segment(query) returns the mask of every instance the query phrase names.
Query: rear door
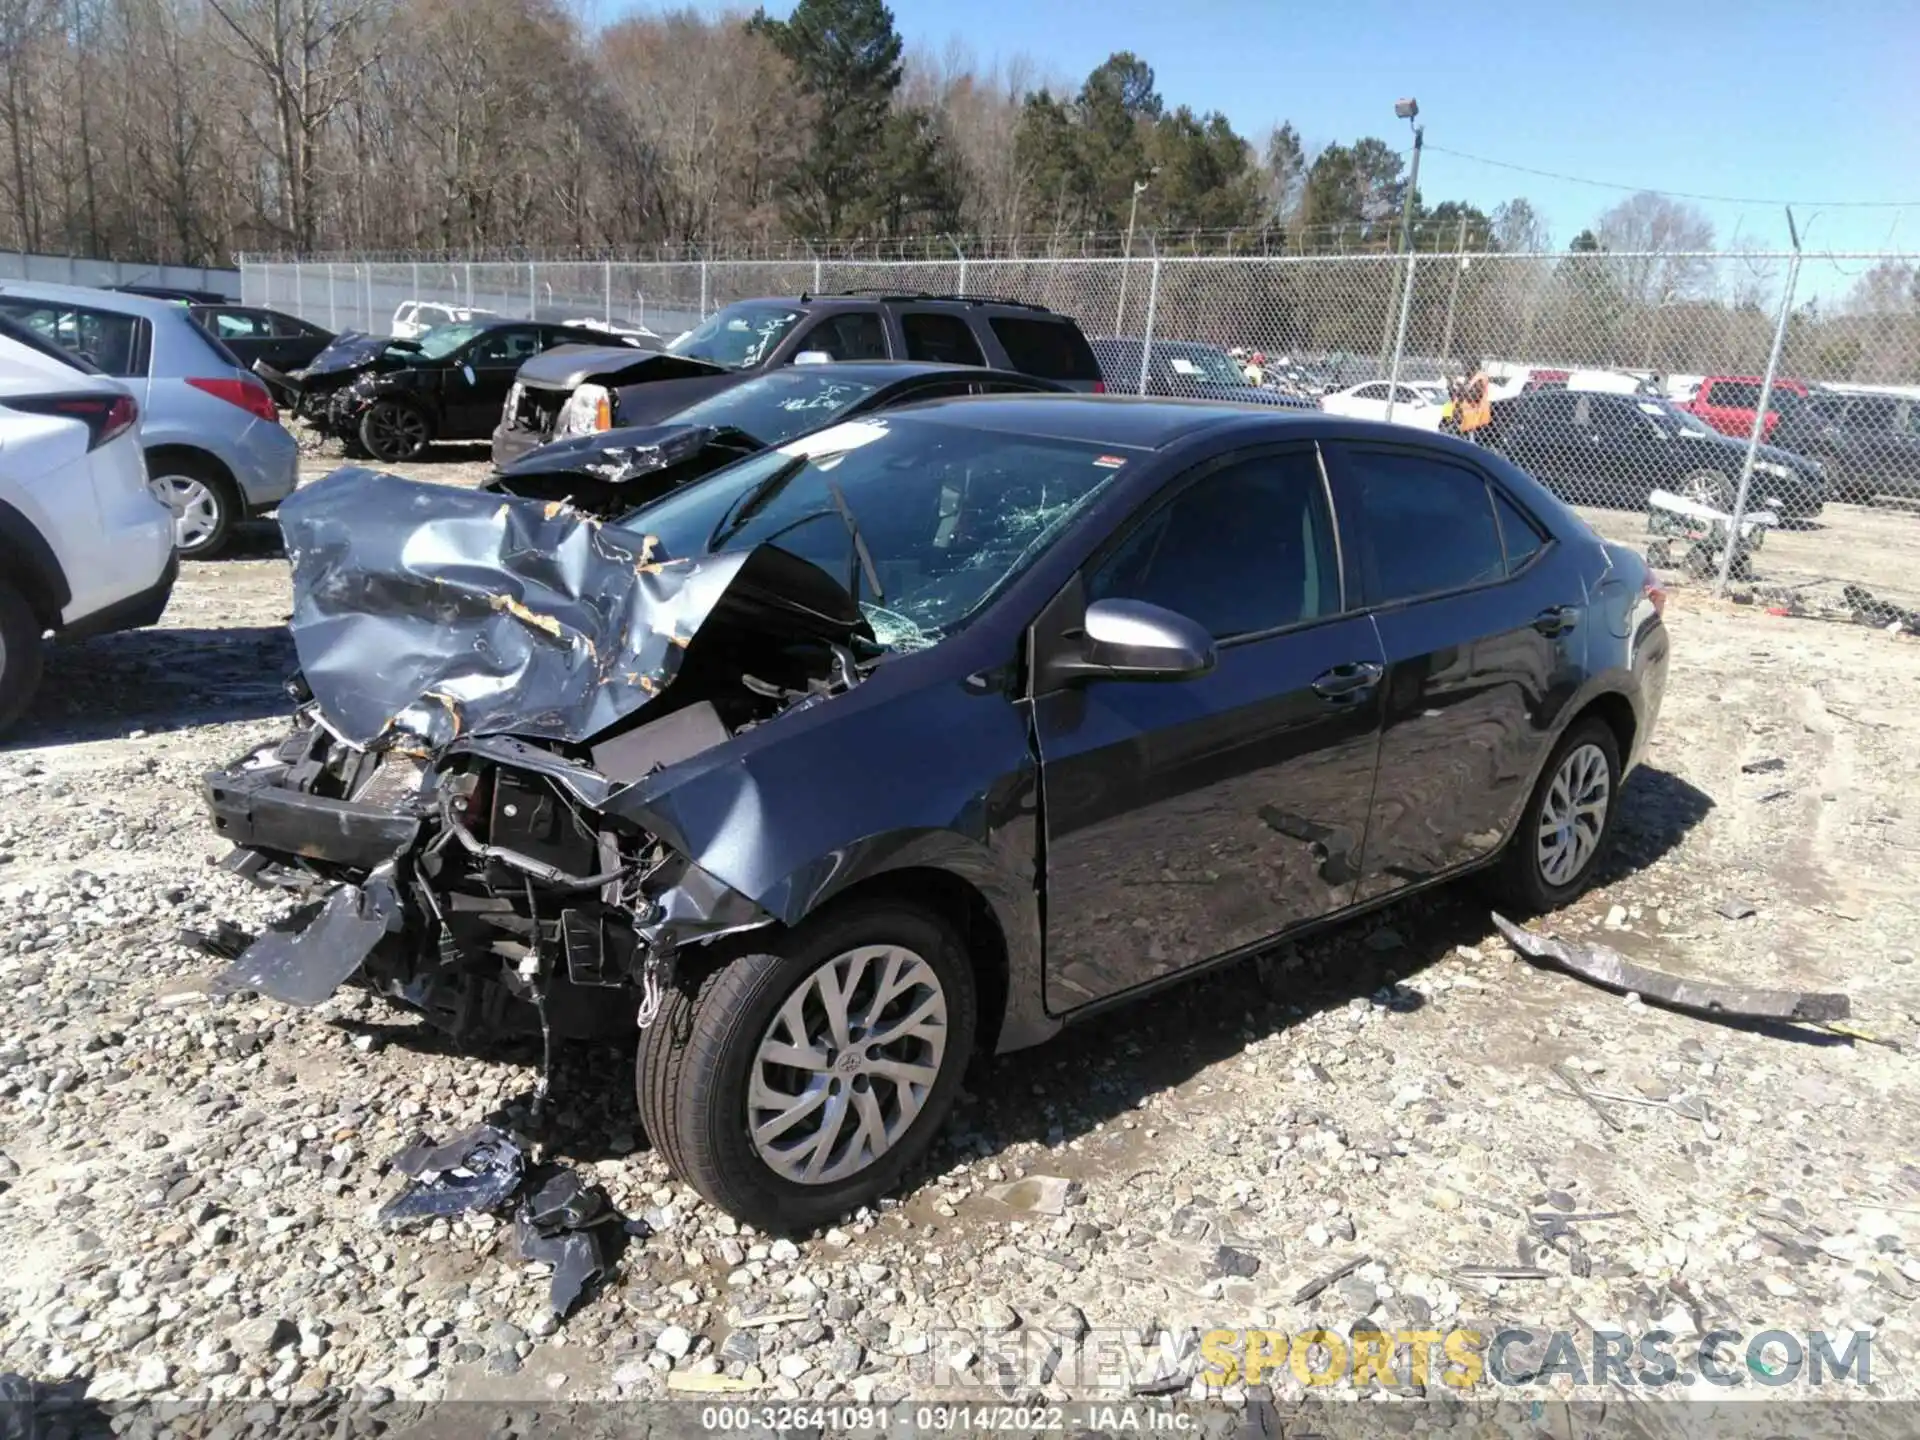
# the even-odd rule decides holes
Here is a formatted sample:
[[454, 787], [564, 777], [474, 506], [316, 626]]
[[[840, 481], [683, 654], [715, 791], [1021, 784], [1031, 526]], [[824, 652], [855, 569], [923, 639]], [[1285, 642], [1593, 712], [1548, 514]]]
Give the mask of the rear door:
[[1493, 856], [1515, 821], [1551, 739], [1559, 701], [1579, 681], [1585, 659], [1585, 585], [1539, 525], [1476, 465], [1415, 446], [1334, 442], [1325, 446], [1344, 546], [1379, 635], [1386, 665], [1379, 759], [1357, 901], [1369, 901]]
[[1078, 624], [1077, 596], [1148, 600], [1204, 624], [1216, 637], [1219, 664], [1205, 676], [1180, 682], [1094, 680], [1034, 696], [1034, 722], [1041, 757], [1046, 854], [1046, 989], [1050, 1009], [1068, 1011], [1249, 945], [1349, 904], [1357, 875], [1378, 741], [1380, 646], [1369, 618], [1344, 614], [1339, 559], [1322, 472], [1311, 444], [1244, 452], [1205, 463], [1161, 490], [1101, 548], [1063, 599]]
[[979, 366], [987, 365], [986, 357], [965, 318], [952, 311], [909, 307], [903, 307], [896, 312], [905, 357], [909, 359]]

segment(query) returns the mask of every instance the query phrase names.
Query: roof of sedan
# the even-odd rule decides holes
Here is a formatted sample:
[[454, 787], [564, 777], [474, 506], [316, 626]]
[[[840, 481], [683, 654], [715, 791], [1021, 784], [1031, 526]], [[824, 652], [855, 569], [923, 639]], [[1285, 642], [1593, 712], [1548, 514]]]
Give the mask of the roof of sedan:
[[1222, 401], [1083, 394], [1073, 393], [951, 398], [926, 401], [910, 407], [910, 413], [929, 416], [940, 413], [973, 427], [1144, 450], [1160, 450], [1198, 431], [1231, 424], [1265, 427], [1324, 421], [1319, 410], [1300, 411]]

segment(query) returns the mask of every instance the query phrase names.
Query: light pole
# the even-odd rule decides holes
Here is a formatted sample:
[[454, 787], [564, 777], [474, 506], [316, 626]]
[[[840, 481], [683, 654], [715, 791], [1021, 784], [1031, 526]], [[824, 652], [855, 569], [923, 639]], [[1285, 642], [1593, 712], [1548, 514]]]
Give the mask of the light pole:
[[1149, 169], [1147, 177], [1133, 182], [1128, 225], [1123, 250], [1122, 276], [1114, 328], [1117, 336], [1121, 331], [1130, 269], [1130, 258], [1139, 200], [1160, 168], [1156, 165]]
[[1410, 230], [1412, 211], [1417, 189], [1419, 170], [1424, 138], [1424, 127], [1417, 122], [1418, 108], [1416, 99], [1406, 98], [1396, 102], [1395, 115], [1411, 123], [1413, 136], [1413, 158], [1410, 175], [1404, 199], [1401, 226], [1401, 247], [1408, 257], [1399, 318], [1398, 335], [1394, 345], [1385, 418], [1386, 423], [1392, 423], [1400, 362], [1407, 330], [1414, 277], [1414, 257], [1411, 249]]

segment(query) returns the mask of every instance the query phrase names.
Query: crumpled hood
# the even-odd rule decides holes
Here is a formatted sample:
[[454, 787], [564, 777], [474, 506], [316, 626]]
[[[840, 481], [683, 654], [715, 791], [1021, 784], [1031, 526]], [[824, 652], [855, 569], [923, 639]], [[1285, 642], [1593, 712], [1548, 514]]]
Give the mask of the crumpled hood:
[[389, 348], [395, 343], [392, 337], [349, 331], [336, 336], [307, 366], [290, 373], [299, 378], [337, 374], [373, 366], [385, 357], [390, 367], [409, 363], [398, 355], [387, 355]]
[[702, 451], [721, 434], [740, 436], [741, 432], [694, 424], [670, 423], [626, 427], [550, 442], [502, 466], [502, 477], [557, 474], [580, 475], [615, 485], [674, 465]]
[[556, 346], [523, 362], [515, 378], [524, 386], [571, 391], [590, 380], [621, 385], [651, 380], [683, 379], [731, 373], [726, 368], [707, 361], [672, 354], [664, 350], [633, 345], [590, 344]]
[[464, 735], [501, 734], [583, 743], [639, 710], [672, 682], [697, 632], [723, 628], [773, 646], [810, 638], [843, 643], [870, 632], [847, 589], [816, 566], [774, 546], [657, 563], [650, 537], [604, 525], [568, 507], [410, 480], [349, 466], [295, 492], [278, 509], [294, 583], [292, 634], [305, 679], [323, 718], [346, 740], [361, 745], [409, 736], [435, 750]]

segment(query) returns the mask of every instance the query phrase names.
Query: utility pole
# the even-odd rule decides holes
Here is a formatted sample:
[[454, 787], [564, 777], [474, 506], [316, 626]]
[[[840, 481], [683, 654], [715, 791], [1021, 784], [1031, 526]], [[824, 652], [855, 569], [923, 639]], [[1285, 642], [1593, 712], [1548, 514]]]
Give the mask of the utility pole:
[[1462, 215], [1456, 245], [1456, 263], [1451, 283], [1443, 330], [1443, 337], [1440, 354], [1443, 370], [1450, 364], [1458, 294], [1462, 275], [1469, 263], [1466, 256], [1467, 217]]
[[[1409, 179], [1404, 196], [1398, 246], [1402, 252], [1411, 255], [1410, 230], [1413, 205], [1416, 198], [1425, 127], [1413, 122], [1413, 157]], [[1388, 368], [1388, 358], [1393, 332], [1394, 309], [1390, 302], [1385, 308], [1378, 372], [1384, 375]], [[1395, 102], [1396, 117], [1413, 121], [1418, 114], [1417, 100], [1410, 98]], [[1407, 284], [1411, 284], [1411, 264], [1409, 262]]]
[[1119, 335], [1122, 331], [1130, 268], [1130, 257], [1140, 196], [1148, 187], [1153, 176], [1157, 175], [1160, 167], [1152, 166], [1148, 173], [1148, 177], [1133, 182], [1128, 225], [1123, 250], [1123, 258], [1118, 305], [1116, 309], [1115, 334]]

